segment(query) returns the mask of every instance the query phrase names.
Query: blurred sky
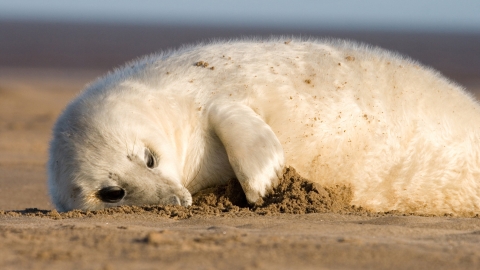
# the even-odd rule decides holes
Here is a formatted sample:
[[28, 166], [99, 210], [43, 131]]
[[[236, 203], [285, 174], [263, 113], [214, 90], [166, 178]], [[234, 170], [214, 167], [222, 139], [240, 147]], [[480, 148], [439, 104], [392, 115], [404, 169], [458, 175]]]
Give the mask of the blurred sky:
[[0, 0], [0, 19], [38, 20], [59, 21], [125, 23], [144, 24], [171, 24], [217, 26], [277, 27], [286, 28], [359, 29], [395, 30], [480, 32], [480, 0], [330, 0], [326, 1], [304, 0], [189, 0], [162, 1], [146, 0], [131, 1], [121, 0]]

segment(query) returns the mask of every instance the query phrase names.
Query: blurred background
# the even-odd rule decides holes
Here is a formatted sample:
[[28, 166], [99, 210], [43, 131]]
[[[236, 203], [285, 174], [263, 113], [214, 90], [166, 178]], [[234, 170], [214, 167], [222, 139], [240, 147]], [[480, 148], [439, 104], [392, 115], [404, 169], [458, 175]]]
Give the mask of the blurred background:
[[400, 52], [438, 69], [447, 76], [465, 84], [474, 84], [480, 74], [480, 0], [364, 0], [360, 1], [350, 0], [323, 1], [305, 0], [244, 0], [240, 1], [218, 0], [135, 1], [115, 0], [88, 0], [76, 1], [54, 0], [0, 0], [0, 67], [24, 67], [97, 69], [101, 72], [144, 54], [214, 38], [230, 38], [249, 36], [291, 35], [309, 37], [331, 37], [353, 39]]

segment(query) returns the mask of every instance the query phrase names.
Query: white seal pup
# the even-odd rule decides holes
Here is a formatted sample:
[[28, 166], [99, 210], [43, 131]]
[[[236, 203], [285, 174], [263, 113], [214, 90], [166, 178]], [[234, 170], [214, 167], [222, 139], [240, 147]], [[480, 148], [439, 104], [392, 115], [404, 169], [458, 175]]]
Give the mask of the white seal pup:
[[480, 107], [465, 91], [436, 72], [413, 61], [384, 50], [341, 40], [240, 40], [185, 47], [179, 50], [147, 56], [107, 75], [92, 84], [70, 104], [59, 118], [54, 128], [48, 165], [50, 195], [58, 210], [95, 209], [125, 204], [191, 204], [191, 195], [204, 188], [225, 182], [235, 176], [240, 182], [249, 202], [254, 202], [275, 185], [285, 165], [293, 166], [302, 176], [325, 185], [350, 184], [354, 193], [353, 204], [377, 211], [395, 210], [428, 214], [474, 214], [480, 212]]

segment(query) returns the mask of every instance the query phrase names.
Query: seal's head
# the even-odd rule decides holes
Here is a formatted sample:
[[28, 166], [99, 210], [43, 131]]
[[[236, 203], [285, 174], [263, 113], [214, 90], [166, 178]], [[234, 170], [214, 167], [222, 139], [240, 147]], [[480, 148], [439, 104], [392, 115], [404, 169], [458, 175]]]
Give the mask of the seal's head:
[[177, 151], [174, 140], [175, 134], [168, 133], [168, 121], [162, 121], [158, 115], [159, 105], [146, 95], [135, 91], [89, 89], [70, 104], [59, 118], [53, 130], [48, 167], [48, 178], [50, 194], [54, 204], [59, 211], [67, 211], [73, 209], [93, 210], [120, 205], [167, 204], [188, 206], [192, 202], [191, 194], [182, 184], [181, 170], [178, 164]]

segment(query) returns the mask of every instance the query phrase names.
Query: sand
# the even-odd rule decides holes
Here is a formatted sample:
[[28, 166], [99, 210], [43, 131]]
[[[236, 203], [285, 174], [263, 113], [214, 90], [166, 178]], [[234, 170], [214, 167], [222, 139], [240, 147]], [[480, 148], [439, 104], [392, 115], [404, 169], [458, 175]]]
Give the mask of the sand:
[[[90, 81], [106, 71], [102, 69], [68, 68], [61, 69], [13, 67], [0, 68], [0, 269], [181, 269], [420, 269], [480, 269], [480, 217], [463, 218], [447, 216], [431, 217], [411, 215], [407, 213], [375, 213], [350, 205], [352, 192], [348, 186], [322, 186], [313, 184], [295, 173], [294, 168], [285, 169], [284, 178], [274, 192], [253, 206], [248, 206], [236, 180], [231, 179], [227, 185], [206, 190], [194, 196], [194, 206], [188, 208], [169, 206], [126, 206], [96, 211], [75, 211], [59, 213], [53, 209], [48, 197], [45, 166], [51, 127], [64, 106]], [[469, 90], [475, 94], [480, 92], [480, 78], [468, 76]]]

